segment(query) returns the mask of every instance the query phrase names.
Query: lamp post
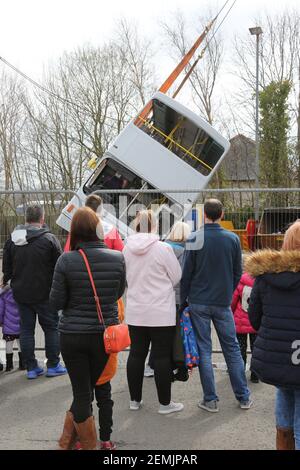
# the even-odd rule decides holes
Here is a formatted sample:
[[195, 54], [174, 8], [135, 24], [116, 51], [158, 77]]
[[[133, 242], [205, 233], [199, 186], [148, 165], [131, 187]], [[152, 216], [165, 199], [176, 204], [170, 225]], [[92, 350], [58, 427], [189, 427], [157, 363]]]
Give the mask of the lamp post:
[[[261, 27], [257, 26], [258, 27], [249, 28], [251, 35], [256, 35], [256, 132], [255, 130], [256, 138], [255, 136], [256, 144], [255, 171], [255, 184], [256, 188], [259, 188], [260, 161], [260, 150], [259, 127], [259, 55], [260, 37], [263, 32]], [[255, 219], [257, 223], [259, 220], [259, 193], [255, 193]]]

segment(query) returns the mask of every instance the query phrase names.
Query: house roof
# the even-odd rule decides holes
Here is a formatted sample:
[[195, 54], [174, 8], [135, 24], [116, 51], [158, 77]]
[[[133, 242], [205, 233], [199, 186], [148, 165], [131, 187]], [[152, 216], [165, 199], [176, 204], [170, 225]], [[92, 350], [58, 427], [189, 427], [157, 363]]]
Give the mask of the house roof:
[[229, 151], [222, 163], [221, 168], [224, 172], [226, 179], [233, 181], [255, 181], [255, 141], [241, 134], [239, 134], [230, 139], [231, 146]]

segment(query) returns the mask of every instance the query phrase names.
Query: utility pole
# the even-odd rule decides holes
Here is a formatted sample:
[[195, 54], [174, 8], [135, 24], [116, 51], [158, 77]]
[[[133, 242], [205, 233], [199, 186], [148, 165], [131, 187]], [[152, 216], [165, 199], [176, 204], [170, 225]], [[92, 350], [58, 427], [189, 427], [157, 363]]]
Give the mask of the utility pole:
[[[258, 27], [249, 28], [251, 35], [256, 35], [256, 114], [255, 121], [256, 125], [255, 136], [256, 145], [255, 168], [255, 184], [256, 188], [260, 188], [260, 147], [259, 124], [259, 72], [260, 74], [259, 67], [259, 55], [260, 37], [263, 32], [261, 27], [257, 26]], [[259, 221], [259, 194], [257, 191], [255, 194], [255, 219], [258, 224]]]

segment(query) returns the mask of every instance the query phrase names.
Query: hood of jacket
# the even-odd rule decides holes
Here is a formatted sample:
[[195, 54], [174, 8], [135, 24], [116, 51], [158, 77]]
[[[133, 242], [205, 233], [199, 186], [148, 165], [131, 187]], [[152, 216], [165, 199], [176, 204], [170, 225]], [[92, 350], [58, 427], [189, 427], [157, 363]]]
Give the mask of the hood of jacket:
[[10, 288], [10, 285], [9, 284], [5, 284], [7, 285], [2, 285], [4, 286], [0, 287], [0, 296], [4, 295], [5, 294], [8, 292], [9, 292]]
[[11, 235], [11, 239], [13, 243], [17, 246], [22, 246], [26, 245], [31, 242], [35, 239], [38, 238], [46, 233], [49, 233], [50, 231], [48, 227], [44, 225], [43, 227], [36, 227], [38, 226], [27, 224], [29, 225], [20, 225], [15, 228]]
[[247, 259], [245, 263], [245, 268], [247, 272], [254, 277], [263, 276], [266, 282], [279, 289], [286, 290], [291, 290], [300, 288], [300, 251], [284, 251], [262, 250], [256, 252]]
[[143, 255], [149, 251], [152, 247], [155, 244], [159, 241], [159, 237], [157, 234], [139, 233], [135, 233], [137, 234], [130, 235], [127, 239], [126, 245], [127, 247], [133, 254], [138, 255]]
[[253, 287], [254, 283], [254, 278], [247, 272], [245, 272], [242, 276], [240, 281], [243, 285], [251, 287]]

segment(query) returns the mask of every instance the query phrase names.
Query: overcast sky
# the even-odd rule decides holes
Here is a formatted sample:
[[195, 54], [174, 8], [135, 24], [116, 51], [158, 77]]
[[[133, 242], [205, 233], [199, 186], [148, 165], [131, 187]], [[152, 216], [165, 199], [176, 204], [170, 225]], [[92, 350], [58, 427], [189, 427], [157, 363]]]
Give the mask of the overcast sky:
[[[94, 45], [99, 45], [107, 40], [115, 26], [116, 19], [121, 17], [134, 18], [142, 31], [151, 37], [159, 35], [158, 21], [162, 18], [166, 21], [177, 8], [183, 10], [188, 19], [196, 20], [202, 11], [207, 11], [207, 5], [215, 12], [223, 5], [225, 0], [213, 0], [209, 1], [193, 0], [153, 0], [149, 1], [131, 0], [0, 0], [0, 13], [1, 17], [0, 34], [0, 55], [36, 79], [42, 75], [43, 67], [56, 59], [64, 52], [88, 42]], [[293, 8], [300, 9], [300, 0], [238, 0], [222, 29], [222, 34], [229, 40], [235, 34], [244, 31], [247, 35], [248, 28], [254, 24], [254, 20], [263, 11], [273, 14], [286, 8]]]

